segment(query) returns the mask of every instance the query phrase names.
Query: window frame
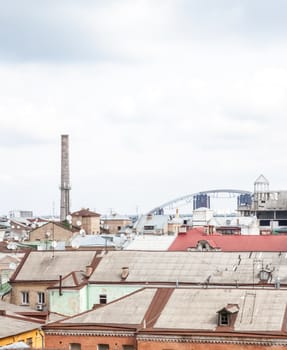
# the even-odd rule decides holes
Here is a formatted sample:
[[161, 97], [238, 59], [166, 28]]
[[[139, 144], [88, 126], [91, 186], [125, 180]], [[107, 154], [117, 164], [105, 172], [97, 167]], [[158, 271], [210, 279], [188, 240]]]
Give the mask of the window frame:
[[219, 313], [219, 326], [229, 326], [230, 322], [230, 315], [227, 311], [223, 311]]
[[41, 305], [45, 305], [45, 293], [43, 292], [37, 292], [38, 298], [38, 304]]
[[99, 304], [107, 304], [107, 294], [99, 294]]
[[30, 304], [29, 297], [29, 292], [27, 291], [21, 291], [21, 305], [28, 305]]
[[109, 344], [105, 344], [101, 343], [103, 344], [98, 344], [97, 346], [97, 350], [110, 350], [110, 348]]

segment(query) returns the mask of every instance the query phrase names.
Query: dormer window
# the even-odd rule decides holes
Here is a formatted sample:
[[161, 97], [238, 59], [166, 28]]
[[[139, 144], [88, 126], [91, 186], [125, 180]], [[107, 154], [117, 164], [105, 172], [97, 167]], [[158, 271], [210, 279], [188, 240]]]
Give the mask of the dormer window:
[[259, 273], [259, 278], [261, 282], [268, 282], [268, 281], [271, 276], [271, 271], [270, 271], [266, 269], [262, 269]]
[[239, 310], [239, 306], [236, 304], [227, 304], [227, 306], [226, 306], [217, 312], [218, 314], [218, 326], [223, 327], [231, 327], [234, 325], [237, 314]]
[[223, 312], [219, 313], [219, 325], [222, 326], [228, 326], [229, 324], [229, 313], [225, 312], [227, 311], [221, 311]]

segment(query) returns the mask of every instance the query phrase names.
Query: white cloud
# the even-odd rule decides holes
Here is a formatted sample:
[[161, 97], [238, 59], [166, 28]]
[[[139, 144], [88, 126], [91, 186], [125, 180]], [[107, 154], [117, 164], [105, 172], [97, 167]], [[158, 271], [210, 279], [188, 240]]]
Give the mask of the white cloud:
[[[213, 188], [235, 187], [252, 190], [253, 180], [263, 172], [276, 187], [285, 187], [284, 179], [286, 139], [285, 135], [287, 55], [285, 38], [276, 33], [285, 30], [284, 23], [276, 26], [270, 19], [267, 25], [275, 31], [267, 34], [276, 40], [264, 41], [259, 30], [250, 38], [244, 26], [255, 28], [262, 28], [262, 19], [255, 18], [254, 6], [244, 1], [231, 6], [230, 2], [220, 1], [215, 8], [210, 1], [197, 2], [181, 1], [128, 1], [87, 2], [44, 3], [43, 7], [36, 6], [34, 15], [25, 7], [21, 13], [2, 5], [2, 12], [12, 16], [12, 22], [19, 21], [15, 34], [11, 32], [11, 24], [6, 24], [10, 38], [0, 51], [0, 155], [5, 167], [1, 175], [0, 182], [5, 189], [5, 197], [9, 196], [0, 209], [3, 214], [14, 207], [25, 206], [37, 213], [50, 213], [53, 201], [58, 212], [60, 171], [60, 134], [70, 134], [72, 198], [72, 207], [76, 210], [81, 206], [87, 206], [103, 212], [112, 207], [121, 212], [134, 212], [137, 206], [146, 211], [177, 196]], [[28, 43], [36, 29], [39, 35], [34, 42]], [[265, 6], [261, 11], [262, 16], [268, 10]], [[277, 9], [284, 4], [277, 0]], [[17, 28], [23, 32], [18, 38]]]

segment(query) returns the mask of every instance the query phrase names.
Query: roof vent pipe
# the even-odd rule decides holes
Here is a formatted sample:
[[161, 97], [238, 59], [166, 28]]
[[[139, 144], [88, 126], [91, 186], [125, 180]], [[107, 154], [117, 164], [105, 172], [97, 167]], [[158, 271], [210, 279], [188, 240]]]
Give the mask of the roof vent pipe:
[[276, 289], [280, 289], [280, 277], [277, 276], [275, 280], [275, 287]]
[[121, 277], [124, 281], [128, 276], [129, 274], [129, 267], [122, 267]]
[[92, 273], [93, 269], [91, 265], [87, 265], [89, 266], [86, 266], [86, 274], [85, 272], [86, 276], [86, 277], [90, 277]]

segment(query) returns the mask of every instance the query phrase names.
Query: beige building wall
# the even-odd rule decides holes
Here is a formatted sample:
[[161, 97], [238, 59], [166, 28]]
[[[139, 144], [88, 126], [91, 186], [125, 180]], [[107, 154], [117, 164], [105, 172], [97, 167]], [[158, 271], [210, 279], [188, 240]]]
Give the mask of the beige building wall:
[[[50, 285], [50, 284], [43, 282], [32, 283], [22, 282], [11, 282], [12, 287], [10, 303], [21, 306], [23, 305], [28, 306], [36, 310], [37, 310], [37, 306], [39, 303], [39, 298], [38, 293], [44, 293], [44, 310], [47, 310], [48, 305], [49, 305], [47, 289]], [[27, 303], [23, 303], [23, 292], [28, 293], [29, 295], [29, 302]]]
[[[85, 230], [86, 234], [99, 234], [100, 232], [100, 217], [93, 216], [89, 217], [77, 216], [72, 216], [72, 225], [80, 228]], [[80, 224], [80, 225], [77, 224], [81, 223]]]
[[29, 240], [32, 241], [43, 241], [43, 242], [47, 240], [64, 241], [68, 240], [73, 236], [73, 232], [55, 223], [50, 222], [46, 224], [37, 228], [30, 232], [30, 236]]
[[117, 234], [121, 228], [122, 228], [128, 225], [131, 225], [132, 221], [128, 219], [103, 219], [104, 225], [105, 230], [106, 230], [111, 234]]

